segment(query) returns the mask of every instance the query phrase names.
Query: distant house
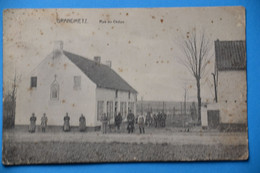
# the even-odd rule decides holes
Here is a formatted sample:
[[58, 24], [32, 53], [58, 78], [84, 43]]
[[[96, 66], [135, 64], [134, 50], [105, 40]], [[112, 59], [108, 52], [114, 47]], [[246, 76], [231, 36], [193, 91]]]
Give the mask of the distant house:
[[101, 57], [96, 57], [92, 60], [83, 57], [63, 50], [63, 42], [59, 41], [56, 42], [54, 50], [27, 76], [23, 78], [17, 89], [17, 97], [16, 110], [15, 125], [28, 125], [31, 114], [34, 112], [37, 118], [36, 124], [39, 125], [43, 113], [46, 113], [48, 120], [48, 125], [53, 126], [62, 126], [64, 122], [63, 119], [66, 113], [68, 113], [70, 117], [70, 122], [71, 126], [78, 126], [80, 114], [83, 114], [86, 118], [86, 122], [87, 126], [92, 127], [101, 126], [100, 118], [103, 113], [107, 114], [111, 123], [114, 121], [114, 114], [120, 112], [123, 116], [124, 119], [130, 110], [135, 113], [136, 111], [137, 91], [132, 87], [111, 68], [111, 62], [107, 62], [107, 65], [101, 63]]
[[[219, 124], [221, 127], [228, 128], [246, 127], [247, 121], [247, 98], [246, 65], [246, 45], [245, 41], [223, 41], [215, 40], [215, 69], [217, 89], [217, 103], [209, 104], [207, 108], [207, 117], [204, 115], [204, 123], [201, 125], [213, 127]], [[205, 121], [206, 117], [207, 121]]]

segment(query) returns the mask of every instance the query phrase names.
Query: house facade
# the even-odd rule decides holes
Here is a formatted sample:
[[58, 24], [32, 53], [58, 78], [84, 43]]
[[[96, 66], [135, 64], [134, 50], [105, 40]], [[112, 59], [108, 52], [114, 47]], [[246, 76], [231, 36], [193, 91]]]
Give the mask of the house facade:
[[28, 125], [30, 117], [34, 112], [37, 119], [35, 124], [40, 125], [41, 116], [45, 113], [47, 116], [49, 126], [62, 126], [64, 122], [63, 119], [67, 112], [70, 117], [70, 126], [79, 126], [79, 117], [83, 114], [86, 119], [86, 125], [89, 127], [101, 126], [100, 118], [103, 113], [107, 114], [110, 120], [110, 124], [114, 122], [114, 115], [120, 112], [125, 119], [130, 109], [135, 115], [136, 109], [137, 91], [132, 87], [111, 68], [111, 62], [108, 62], [106, 65], [101, 63], [101, 57], [96, 57], [92, 60], [83, 57], [63, 50], [63, 42], [59, 41], [55, 43], [54, 50], [27, 76], [23, 78], [17, 89], [16, 114], [15, 121], [15, 125]]
[[204, 126], [209, 126], [215, 122], [220, 124], [220, 126], [225, 127], [238, 126], [242, 126], [246, 127], [247, 121], [247, 94], [246, 61], [246, 46], [245, 41], [223, 41], [215, 40], [215, 69], [217, 93], [217, 99], [215, 103], [209, 104], [204, 109], [205, 114], [204, 119]]

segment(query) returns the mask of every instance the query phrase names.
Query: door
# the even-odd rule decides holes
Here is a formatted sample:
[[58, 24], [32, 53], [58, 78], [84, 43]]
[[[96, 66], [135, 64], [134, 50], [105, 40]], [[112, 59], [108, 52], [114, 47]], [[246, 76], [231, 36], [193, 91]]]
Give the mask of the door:
[[214, 129], [218, 128], [220, 119], [219, 114], [219, 110], [209, 110], [207, 111], [208, 121], [208, 127], [212, 129]]

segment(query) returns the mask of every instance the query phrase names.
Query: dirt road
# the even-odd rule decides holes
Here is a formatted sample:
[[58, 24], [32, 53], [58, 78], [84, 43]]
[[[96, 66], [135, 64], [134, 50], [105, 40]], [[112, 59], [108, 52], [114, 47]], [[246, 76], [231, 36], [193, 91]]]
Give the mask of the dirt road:
[[113, 133], [103, 134], [99, 132], [87, 132], [83, 133], [79, 132], [63, 132], [49, 133], [51, 132], [43, 133], [39, 132], [33, 133], [21, 132], [12, 130], [4, 133], [3, 136], [4, 139], [9, 140], [20, 142], [46, 142], [50, 141], [65, 142], [71, 142], [75, 141], [80, 142], [113, 142], [136, 143], [167, 143], [176, 145], [193, 144], [214, 145], [218, 144], [229, 145], [247, 145], [247, 133], [229, 133], [209, 132], [203, 133], [205, 132], [175, 132], [173, 133], [169, 131], [162, 130], [156, 133], [152, 133], [148, 129], [146, 134], [138, 134], [138, 132], [133, 134], [121, 133]]

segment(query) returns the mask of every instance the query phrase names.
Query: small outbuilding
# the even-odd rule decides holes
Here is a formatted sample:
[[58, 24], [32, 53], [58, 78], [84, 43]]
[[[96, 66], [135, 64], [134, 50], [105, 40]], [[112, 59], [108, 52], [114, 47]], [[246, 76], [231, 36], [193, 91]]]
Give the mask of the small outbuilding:
[[202, 120], [203, 118], [202, 126], [207, 126], [210, 128], [215, 128], [219, 127], [222, 129], [226, 129], [241, 130], [247, 128], [247, 89], [246, 66], [246, 45], [245, 41], [241, 40], [237, 41], [223, 41], [215, 40], [215, 69], [216, 91], [216, 96], [215, 103], [209, 104], [207, 105], [206, 112], [202, 113]]

